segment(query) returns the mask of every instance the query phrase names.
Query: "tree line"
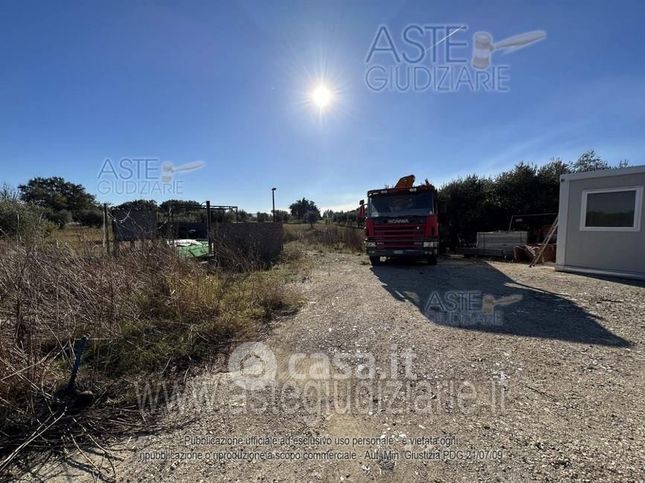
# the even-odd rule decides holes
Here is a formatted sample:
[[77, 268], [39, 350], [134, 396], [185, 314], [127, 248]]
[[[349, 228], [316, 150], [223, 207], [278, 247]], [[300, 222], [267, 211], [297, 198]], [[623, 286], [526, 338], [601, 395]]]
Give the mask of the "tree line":
[[[56, 228], [61, 228], [72, 222], [89, 227], [101, 227], [103, 222], [103, 208], [94, 195], [90, 193], [80, 184], [70, 182], [60, 177], [36, 177], [18, 186], [17, 190], [5, 185], [0, 188], [0, 236], [13, 236], [20, 235], [39, 236], [47, 234]], [[290, 211], [278, 210], [271, 214], [264, 212], [250, 213], [242, 209], [235, 210], [211, 209], [211, 221], [217, 222], [248, 221], [262, 222], [277, 221], [282, 222], [297, 221], [315, 223], [320, 217], [320, 213], [314, 202], [304, 198], [293, 203], [290, 207]], [[204, 204], [193, 200], [167, 200], [160, 203], [154, 200], [137, 199], [109, 207], [110, 211], [141, 210], [156, 210], [163, 216], [173, 217], [174, 220], [204, 222], [207, 216]]]
[[[576, 161], [567, 163], [557, 158], [542, 166], [521, 162], [511, 169], [494, 176], [482, 176], [475, 174], [456, 179], [440, 187], [438, 194], [440, 220], [442, 232], [451, 238], [453, 244], [473, 240], [477, 231], [493, 231], [507, 228], [511, 216], [520, 214], [555, 213], [558, 209], [560, 175], [567, 173], [613, 168], [593, 151], [584, 152]], [[46, 220], [50, 227], [61, 227], [70, 222], [88, 226], [101, 226], [103, 218], [102, 208], [93, 195], [87, 192], [82, 185], [69, 182], [60, 177], [43, 178], [38, 176], [19, 186], [17, 191], [5, 186], [0, 191], [0, 234], [10, 234], [20, 229], [20, 219], [25, 227], [30, 219]], [[302, 198], [291, 204], [288, 211], [277, 210], [272, 214], [263, 212], [249, 213], [241, 209], [236, 213], [229, 211], [216, 211], [211, 216], [214, 221], [249, 221], [266, 222], [274, 220], [284, 222], [296, 221], [313, 224], [322, 219], [327, 222], [352, 224], [357, 222], [357, 210], [339, 211], [326, 210], [322, 215], [315, 202]], [[112, 208], [121, 209], [155, 209], [174, 216], [203, 221], [206, 215], [202, 203], [191, 200], [169, 200], [159, 203], [153, 200], [133, 200]], [[616, 167], [627, 166], [627, 161], [621, 161]]]
[[[600, 158], [593, 150], [584, 153], [575, 161], [567, 163], [557, 158], [542, 166], [521, 162], [511, 169], [494, 176], [479, 176], [475, 174], [457, 179], [442, 186], [438, 191], [440, 229], [451, 245], [475, 241], [477, 231], [508, 230], [512, 215], [533, 215], [546, 214], [542, 219], [536, 218], [537, 222], [552, 223], [558, 210], [559, 203], [560, 178], [563, 174], [613, 168], [609, 163]], [[616, 167], [624, 167], [628, 165], [628, 161], [621, 161]]]
[[[530, 163], [520, 162], [511, 169], [494, 176], [484, 176], [473, 174], [459, 178], [445, 184], [438, 189], [440, 232], [451, 245], [475, 241], [477, 231], [508, 230], [512, 215], [544, 214], [544, 218], [536, 218], [537, 222], [551, 223], [558, 210], [560, 182], [560, 176], [567, 173], [582, 172], [628, 166], [628, 161], [621, 161], [614, 167], [592, 150], [583, 153], [578, 159], [572, 162], [565, 162], [557, 157], [541, 167]], [[326, 210], [323, 214], [323, 219], [336, 223], [353, 224], [357, 222], [357, 210], [339, 211]]]

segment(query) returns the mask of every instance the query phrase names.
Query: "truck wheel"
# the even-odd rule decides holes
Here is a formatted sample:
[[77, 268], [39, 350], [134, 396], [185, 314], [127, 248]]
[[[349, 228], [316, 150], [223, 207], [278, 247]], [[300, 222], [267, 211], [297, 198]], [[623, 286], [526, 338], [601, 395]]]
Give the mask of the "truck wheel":
[[371, 256], [369, 257], [371, 265], [376, 266], [376, 265], [380, 265], [382, 264], [381, 259], [381, 257], [377, 256]]
[[430, 255], [427, 260], [429, 265], [436, 265], [437, 263], [437, 255]]

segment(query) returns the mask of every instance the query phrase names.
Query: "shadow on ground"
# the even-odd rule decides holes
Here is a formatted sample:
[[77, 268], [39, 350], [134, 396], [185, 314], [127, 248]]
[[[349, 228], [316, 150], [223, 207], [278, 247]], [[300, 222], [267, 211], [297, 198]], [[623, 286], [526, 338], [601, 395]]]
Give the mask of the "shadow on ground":
[[620, 347], [629, 347], [631, 343], [606, 329], [596, 319], [575, 303], [554, 293], [516, 282], [487, 263], [446, 259], [433, 266], [409, 262], [389, 263], [372, 267], [373, 272], [392, 296], [400, 300], [407, 300], [415, 304], [428, 320], [436, 324], [464, 329], [520, 336], [553, 339], [581, 343]]

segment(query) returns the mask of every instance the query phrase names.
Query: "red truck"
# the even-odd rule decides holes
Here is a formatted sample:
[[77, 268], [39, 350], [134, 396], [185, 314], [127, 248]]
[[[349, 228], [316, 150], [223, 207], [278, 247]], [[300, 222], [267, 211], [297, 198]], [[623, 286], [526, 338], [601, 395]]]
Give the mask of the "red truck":
[[411, 175], [400, 179], [394, 188], [377, 189], [368, 191], [368, 201], [366, 210], [359, 208], [359, 217], [361, 212], [365, 212], [365, 245], [372, 265], [380, 264], [382, 257], [412, 257], [426, 260], [433, 265], [437, 263], [439, 239], [437, 213], [437, 193], [435, 187], [426, 181], [423, 185], [413, 186], [415, 177]]

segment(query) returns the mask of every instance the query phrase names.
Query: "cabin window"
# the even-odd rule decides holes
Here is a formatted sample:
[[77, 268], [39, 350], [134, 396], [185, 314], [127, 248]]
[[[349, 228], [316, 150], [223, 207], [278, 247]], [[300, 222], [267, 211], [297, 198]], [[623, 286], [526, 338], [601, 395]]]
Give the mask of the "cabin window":
[[581, 221], [580, 229], [584, 231], [640, 231], [640, 224], [643, 187], [626, 187], [608, 189], [586, 190], [582, 192]]

